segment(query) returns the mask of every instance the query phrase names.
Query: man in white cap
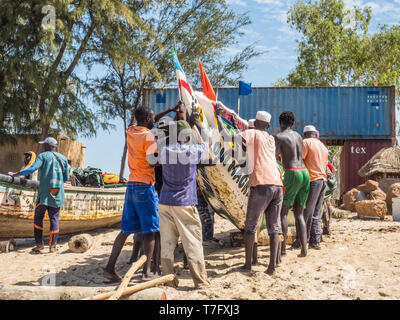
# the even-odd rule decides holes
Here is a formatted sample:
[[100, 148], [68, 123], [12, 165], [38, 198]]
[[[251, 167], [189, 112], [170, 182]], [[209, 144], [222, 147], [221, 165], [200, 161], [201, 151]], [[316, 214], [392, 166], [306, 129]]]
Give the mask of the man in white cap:
[[34, 163], [29, 167], [17, 173], [8, 173], [13, 176], [20, 175], [29, 175], [38, 170], [41, 170], [38, 196], [34, 216], [34, 233], [36, 246], [32, 251], [35, 253], [44, 253], [43, 232], [43, 219], [47, 210], [50, 222], [50, 229], [49, 252], [56, 252], [56, 247], [59, 230], [59, 215], [60, 209], [64, 204], [65, 199], [64, 192], [64, 183], [69, 180], [70, 168], [66, 157], [56, 152], [57, 148], [57, 140], [48, 136], [44, 141], [40, 141], [39, 144], [43, 144], [45, 152], [41, 153], [36, 159]]
[[248, 129], [254, 129], [254, 127], [255, 119], [250, 119], [248, 122]]
[[[282, 233], [280, 214], [281, 210], [283, 196], [282, 183], [275, 155], [275, 140], [267, 131], [270, 126], [271, 115], [265, 111], [258, 111], [256, 117], [255, 124], [255, 128], [244, 131], [239, 134], [246, 142], [247, 148], [254, 156], [252, 167], [251, 180], [251, 189], [248, 202], [244, 232], [245, 252], [245, 263], [241, 270], [246, 271], [251, 271], [252, 265], [257, 261], [253, 251], [256, 231], [262, 214], [266, 213], [267, 226], [270, 239], [270, 260], [268, 268], [266, 272], [271, 275], [275, 272], [277, 261], [279, 245], [279, 237]], [[218, 122], [220, 131], [224, 130], [222, 120], [218, 116]], [[219, 116], [222, 110], [217, 104], [217, 115]]]
[[304, 217], [307, 225], [307, 238], [310, 247], [318, 250], [322, 248], [320, 246], [321, 236], [321, 220], [322, 208], [326, 186], [328, 167], [328, 150], [322, 142], [317, 137], [317, 131], [315, 127], [310, 125], [304, 127], [304, 133], [302, 157], [310, 175], [310, 189], [304, 213]]

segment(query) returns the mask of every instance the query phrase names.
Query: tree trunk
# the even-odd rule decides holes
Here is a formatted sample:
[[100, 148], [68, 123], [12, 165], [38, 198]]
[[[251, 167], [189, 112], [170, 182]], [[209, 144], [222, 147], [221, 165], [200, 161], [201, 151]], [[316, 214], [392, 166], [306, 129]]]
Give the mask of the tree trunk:
[[121, 161], [120, 174], [119, 173], [120, 178], [123, 177], [125, 169], [126, 160], [127, 154], [127, 146], [126, 137], [125, 135], [125, 140], [124, 149]]
[[124, 120], [123, 118], [124, 124], [124, 134], [125, 140], [123, 153], [121, 161], [120, 172], [119, 176], [122, 178], [124, 174], [126, 161], [127, 153], [127, 136], [126, 132], [127, 128], [127, 118], [126, 109], [125, 107], [124, 114]]
[[[50, 127], [50, 123], [45, 123], [47, 124], [42, 125], [42, 130], [40, 136], [40, 141], [42, 141], [48, 137]], [[44, 146], [40, 144], [39, 143], [37, 150], [37, 154], [39, 154], [44, 151]], [[56, 137], [55, 138], [56, 140]]]

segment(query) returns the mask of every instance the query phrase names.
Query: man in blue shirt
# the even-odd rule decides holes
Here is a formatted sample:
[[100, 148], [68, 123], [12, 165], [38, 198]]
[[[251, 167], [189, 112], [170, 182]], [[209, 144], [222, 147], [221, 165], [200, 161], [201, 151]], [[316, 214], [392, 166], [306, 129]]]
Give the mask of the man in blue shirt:
[[[170, 140], [168, 145], [163, 148], [160, 153], [160, 161], [162, 165], [163, 183], [159, 203], [159, 212], [161, 243], [161, 263], [163, 275], [174, 274], [174, 251], [180, 236], [187, 258], [190, 271], [196, 288], [209, 286], [205, 265], [202, 241], [202, 227], [199, 215], [196, 206], [198, 204], [196, 183], [197, 167], [201, 161], [208, 153], [208, 143], [194, 144], [190, 144], [190, 135], [193, 139], [193, 132], [188, 122], [180, 119], [176, 124], [178, 141], [174, 143]], [[178, 279], [175, 277], [174, 286], [178, 286]], [[194, 123], [201, 128], [201, 126], [198, 121]]]
[[65, 199], [64, 192], [64, 183], [69, 180], [70, 169], [67, 158], [59, 153], [55, 152], [57, 148], [57, 140], [53, 138], [49, 137], [39, 143], [44, 145], [45, 152], [41, 153], [30, 167], [16, 173], [9, 173], [13, 176], [21, 175], [26, 176], [40, 169], [40, 181], [37, 201], [34, 216], [34, 233], [36, 246], [32, 251], [35, 253], [44, 253], [43, 234], [43, 220], [47, 210], [50, 222], [50, 229], [49, 252], [56, 252], [56, 247], [59, 231], [59, 217], [60, 209], [64, 204]]

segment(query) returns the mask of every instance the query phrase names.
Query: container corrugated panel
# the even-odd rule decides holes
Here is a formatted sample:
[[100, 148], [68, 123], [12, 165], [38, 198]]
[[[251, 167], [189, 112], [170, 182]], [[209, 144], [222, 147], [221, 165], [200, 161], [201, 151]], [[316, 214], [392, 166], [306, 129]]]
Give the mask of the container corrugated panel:
[[[295, 130], [301, 133], [305, 125], [314, 125], [320, 133], [321, 139], [328, 140], [383, 139], [392, 139], [395, 135], [395, 87], [332, 87], [328, 88], [252, 88], [251, 96], [240, 96], [240, 117], [247, 120], [255, 117], [258, 110], [265, 110], [272, 114], [271, 127], [271, 133], [279, 133], [279, 115], [284, 111], [292, 111], [296, 117]], [[147, 106], [158, 112], [176, 104], [179, 99], [178, 89], [145, 89], [143, 102]], [[237, 111], [238, 101], [238, 88], [219, 88], [218, 93], [218, 100], [232, 110]], [[156, 94], [162, 94], [165, 98], [165, 103], [156, 103]]]
[[344, 143], [340, 158], [340, 195], [364, 183], [366, 181], [358, 175], [359, 169], [364, 165], [378, 152], [382, 149], [392, 146], [392, 140], [357, 140], [353, 141], [347, 141]]

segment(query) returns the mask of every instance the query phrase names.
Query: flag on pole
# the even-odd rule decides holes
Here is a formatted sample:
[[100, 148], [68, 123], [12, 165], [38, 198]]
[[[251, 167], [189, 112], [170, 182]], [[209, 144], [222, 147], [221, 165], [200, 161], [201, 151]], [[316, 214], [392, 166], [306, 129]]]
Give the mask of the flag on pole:
[[157, 93], [156, 98], [156, 103], [160, 103], [165, 104], [166, 102], [166, 94]]
[[172, 50], [172, 57], [174, 61], [177, 77], [179, 87], [180, 97], [185, 106], [185, 110], [182, 110], [183, 113], [181, 118], [186, 119], [186, 114], [191, 114], [193, 108], [197, 108], [200, 114], [199, 119], [200, 123], [203, 124], [203, 122], [207, 122], [202, 109], [195, 95], [193, 90], [190, 85], [188, 80], [179, 62], [176, 52]]
[[251, 83], [246, 83], [242, 81], [239, 81], [239, 95], [244, 95], [242, 96], [251, 95], [252, 90], [251, 85]]
[[199, 59], [199, 65], [200, 69], [203, 92], [207, 98], [213, 101], [216, 101], [217, 99], [216, 95], [206, 73], [205, 72], [202, 65], [201, 61]]

